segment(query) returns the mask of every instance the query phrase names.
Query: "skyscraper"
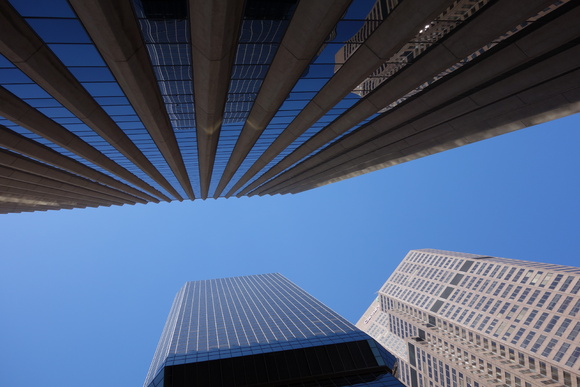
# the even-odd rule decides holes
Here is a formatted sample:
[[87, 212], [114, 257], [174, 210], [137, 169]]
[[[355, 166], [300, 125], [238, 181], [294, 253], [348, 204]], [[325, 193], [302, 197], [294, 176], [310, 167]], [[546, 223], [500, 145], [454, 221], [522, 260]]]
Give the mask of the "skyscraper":
[[226, 0], [222, 1], [180, 0], [0, 0], [0, 213], [254, 195], [295, 193], [557, 118], [580, 111], [580, 34], [578, 1], [563, 0], [431, 0], [379, 0], [366, 20], [371, 4], [364, 0]]
[[399, 359], [400, 376], [406, 385], [414, 387], [451, 386], [457, 387], [506, 386], [526, 387], [551, 385], [580, 387], [580, 342], [578, 338], [580, 331], [580, 268], [470, 254], [428, 249], [410, 251], [379, 291], [379, 296], [355, 325], [373, 337]]
[[240, 386], [403, 386], [391, 373], [397, 368], [395, 358], [368, 336], [294, 284], [278, 273], [189, 282], [176, 295], [144, 385], [145, 387], [216, 386], [231, 387]]

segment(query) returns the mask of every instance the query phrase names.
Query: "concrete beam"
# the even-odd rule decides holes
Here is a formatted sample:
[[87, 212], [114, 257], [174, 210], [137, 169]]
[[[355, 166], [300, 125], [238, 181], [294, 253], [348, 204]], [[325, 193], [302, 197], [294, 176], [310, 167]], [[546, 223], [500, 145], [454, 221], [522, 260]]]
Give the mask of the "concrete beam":
[[[414, 62], [385, 82], [380, 85], [371, 93], [362, 99], [315, 135], [241, 191], [237, 196], [243, 196], [318, 149], [393, 102], [397, 100], [455, 64], [460, 60], [476, 51], [486, 44], [545, 8], [552, 1], [542, 0], [535, 0], [523, 4], [517, 0], [508, 0], [494, 3], [489, 6], [463, 24], [460, 28], [456, 29]], [[520, 58], [525, 58], [524, 54], [520, 52]]]
[[73, 209], [74, 207], [66, 204], [62, 204], [57, 201], [51, 201], [33, 196], [27, 195], [20, 193], [14, 193], [9, 190], [5, 192], [4, 187], [0, 187], [0, 208], [2, 212], [9, 213], [29, 212], [36, 211], [56, 210], [67, 209]]
[[90, 207], [97, 207], [103, 204], [93, 198], [92, 198], [75, 194], [65, 190], [52, 188], [30, 183], [2, 177], [0, 177], [0, 186], [5, 187], [10, 187], [15, 189], [19, 189], [30, 194], [34, 194], [42, 197], [45, 195], [50, 198], [60, 198], [64, 200], [74, 201]]
[[226, 195], [227, 198], [232, 195], [280, 153], [290, 145], [313, 124], [317, 121], [348, 94], [374, 71], [414, 37], [425, 24], [430, 22], [450, 5], [453, 1], [441, 0], [425, 2], [418, 0], [407, 0], [401, 2], [344, 64], [258, 159]]
[[18, 153], [54, 166], [119, 190], [141, 198], [145, 200], [158, 203], [158, 199], [121, 182], [103, 173], [93, 169], [73, 159], [63, 155], [46, 146], [29, 139], [1, 125], [0, 126], [0, 146]]
[[[552, 69], [552, 77], [532, 87], [522, 86], [508, 97], [504, 96], [505, 83], [510, 83], [509, 79], [498, 79], [486, 89], [489, 95], [495, 90], [496, 99], [485, 106], [477, 107], [466, 113], [458, 113], [456, 109], [435, 109], [430, 115], [440, 117], [434, 120], [423, 121], [423, 125], [417, 120], [405, 126], [413, 126], [414, 133], [403, 139], [392, 141], [387, 134], [373, 141], [373, 148], [357, 156], [357, 147], [331, 160], [337, 165], [320, 164], [304, 173], [270, 188], [269, 193], [296, 193], [319, 186], [446, 150], [469, 143], [541, 123], [580, 111], [580, 94], [575, 101], [567, 97], [569, 91], [580, 89], [580, 60], [577, 59], [576, 71], [567, 71], [567, 64], [562, 64], [562, 57], [580, 58], [580, 45], [560, 53], [562, 56], [554, 56], [529, 68], [530, 74], [538, 71], [537, 67]], [[513, 73], [512, 78], [529, 75], [524, 71]], [[472, 98], [467, 96], [455, 102], [455, 105]], [[434, 126], [430, 125], [435, 122], [445, 122]], [[550, 91], [546, 99], [546, 90]]]
[[342, 16], [346, 11], [351, 0], [319, 0], [317, 1], [300, 1], [298, 6], [270, 67], [238, 139], [214, 194], [214, 198], [219, 197], [262, 133], [283, 103], [294, 86], [318, 52], [321, 46], [330, 34]]
[[48, 189], [53, 189], [67, 192], [69, 196], [62, 195], [68, 197], [75, 197], [92, 202], [96, 202], [102, 205], [122, 205], [124, 203], [115, 198], [81, 187], [73, 185], [34, 174], [14, 169], [0, 165], [0, 177], [35, 186], [41, 191], [45, 188]]
[[[0, 52], [29, 77], [109, 143], [161, 186], [177, 198], [181, 200], [180, 196], [177, 192], [121, 129], [116, 124], [56, 56], [6, 0], [0, 0]], [[158, 197], [165, 196], [145, 183], [120, 171], [118, 166], [106, 162], [104, 168]], [[36, 131], [41, 131], [43, 127], [37, 127]]]
[[40, 194], [39, 192], [23, 188], [4, 185], [4, 181], [0, 179], [1, 189], [3, 195], [10, 194], [20, 198], [35, 198], [36, 201], [55, 203], [59, 207], [65, 209], [79, 208], [94, 207], [98, 207], [98, 204], [93, 203], [89, 203], [67, 198], [61, 196], [48, 193], [44, 193]]
[[189, 176], [185, 167], [181, 153], [159, 89], [155, 75], [132, 8], [130, 0], [71, 0], [70, 3], [128, 99], [186, 193], [190, 199], [195, 199]]
[[52, 142], [123, 179], [166, 201], [171, 201], [171, 199], [158, 190], [143, 181], [74, 134], [59, 124], [55, 122], [14, 95], [4, 88], [0, 86], [0, 114], [11, 121]]
[[32, 160], [25, 157], [0, 148], [0, 165], [13, 169], [43, 176], [69, 184], [88, 189], [105, 196], [103, 198], [116, 202], [120, 204], [130, 203], [134, 204], [135, 202], [146, 203], [145, 200], [135, 197], [114, 189], [86, 179]]
[[200, 0], [189, 0], [193, 74], [197, 144], [200, 179], [201, 195], [202, 199], [207, 199], [221, 129], [226, 100], [230, 82], [232, 68], [235, 58], [240, 27], [244, 11], [244, 2], [237, 0], [212, 1]]
[[[255, 190], [255, 193], [261, 194], [286, 180], [291, 181], [293, 177], [304, 173], [312, 174], [316, 165], [329, 161], [336, 162], [338, 155], [367, 141], [366, 134], [376, 133], [378, 128], [393, 141], [398, 141], [402, 138], [428, 127], [433, 127], [443, 122], [445, 117], [457, 116], [466, 110], [457, 111], [455, 115], [450, 112], [459, 105], [453, 105], [450, 101], [465, 93], [471, 93], [471, 105], [482, 106], [518, 91], [574, 68], [578, 63], [578, 53], [564, 49], [580, 37], [580, 30], [567, 27], [577, 24], [576, 20], [580, 15], [580, 7], [558, 16], [557, 21], [544, 25], [540, 22], [519, 34], [516, 40], [490, 52], [484, 59], [459, 72], [450, 79], [426, 91], [411, 102], [386, 113], [374, 120], [371, 125], [367, 125], [353, 133]], [[539, 35], [552, 36], [552, 46], [546, 45], [543, 50], [536, 50], [533, 56], [525, 56], [518, 47], [532, 41]], [[501, 78], [501, 84], [477, 90], [494, 78], [496, 83]], [[397, 128], [407, 122], [413, 122], [412, 126], [407, 126], [405, 130]], [[539, 57], [544, 57], [542, 63], [534, 63]], [[310, 149], [301, 151], [311, 153]], [[566, 51], [557, 54], [561, 49]], [[412, 64], [409, 70], [413, 71]]]

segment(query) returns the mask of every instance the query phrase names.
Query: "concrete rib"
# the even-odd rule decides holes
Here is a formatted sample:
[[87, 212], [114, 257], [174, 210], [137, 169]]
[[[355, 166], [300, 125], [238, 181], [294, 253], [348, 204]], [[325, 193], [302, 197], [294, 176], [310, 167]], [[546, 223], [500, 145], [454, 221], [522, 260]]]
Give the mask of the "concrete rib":
[[83, 203], [87, 206], [96, 207], [101, 205], [101, 203], [93, 198], [86, 197], [69, 192], [65, 190], [41, 186], [39, 185], [3, 177], [0, 177], [0, 186], [5, 187], [10, 187], [38, 195], [50, 195], [50, 197], [58, 197], [67, 200], [72, 200]]
[[[463, 58], [479, 49], [486, 44], [527, 19], [546, 7], [551, 1], [539, 0], [522, 3], [516, 0], [493, 3], [479, 15], [468, 21], [458, 30], [453, 31], [449, 36], [391, 79], [383, 83], [371, 93], [361, 100], [282, 160], [238, 193], [238, 197], [245, 195], [321, 147], [330, 142], [381, 109], [402, 97], [419, 86], [427, 80], [431, 79], [456, 63], [458, 59]], [[473, 31], [482, 31], [474, 35]]]
[[[357, 148], [355, 143], [350, 149], [346, 146], [340, 151], [327, 162], [320, 160], [318, 166], [307, 169], [304, 173], [280, 182], [266, 191], [260, 190], [260, 194], [298, 192], [405, 161], [435, 153], [471, 142], [477, 137], [483, 139], [543, 122], [577, 112], [580, 107], [576, 100], [570, 99], [566, 100], [561, 94], [580, 87], [580, 61], [572, 58], [580, 58], [580, 46], [575, 46], [542, 62], [536, 63], [526, 69], [520, 69], [507, 78], [500, 77], [487, 87], [455, 101], [440, 101], [441, 105], [432, 109], [431, 113], [397, 128], [395, 122], [395, 132], [386, 131], [383, 135], [366, 143], [360, 142]], [[372, 125], [388, 129], [390, 123], [386, 116]], [[528, 88], [526, 83], [520, 80], [534, 76], [534, 87]], [[487, 100], [483, 103], [475, 103], [477, 96], [482, 94], [487, 95]], [[477, 65], [470, 72], [477, 75]], [[454, 83], [461, 83], [463, 79], [457, 78]], [[413, 109], [413, 103], [409, 103], [408, 109]], [[464, 139], [471, 136], [472, 140], [468, 141]], [[423, 149], [433, 149], [426, 153]], [[394, 163], [386, 160], [399, 160]], [[428, 94], [421, 98], [429, 98]]]
[[0, 186], [0, 209], [13, 213], [38, 211], [71, 209], [75, 208], [69, 205], [62, 206], [56, 202], [49, 202], [33, 196], [27, 196], [9, 192], [5, 192]]
[[317, 53], [350, 4], [351, 0], [320, 0], [318, 1], [304, 1], [300, 2], [275, 56], [237, 141], [214, 195], [215, 199], [221, 194], [252, 148], [264, 130], [283, 103], [285, 99]]
[[73, 159], [59, 153], [50, 148], [25, 137], [1, 125], [0, 126], [0, 146], [13, 151], [73, 173], [112, 187], [151, 202], [159, 203], [158, 199], [112, 178], [105, 174], [89, 167]]
[[400, 3], [369, 37], [344, 64], [258, 159], [226, 195], [227, 198], [232, 195], [294, 141], [348, 94], [374, 71], [416, 35], [423, 25], [431, 21], [448, 7], [453, 1], [441, 0], [425, 2], [418, 0], [407, 0]]
[[[464, 132], [459, 138], [451, 136], [442, 137], [436, 142], [430, 142], [410, 147], [406, 153], [396, 158], [389, 157], [377, 151], [376, 158], [353, 167], [342, 170], [337, 170], [321, 183], [309, 184], [294, 188], [287, 192], [297, 193], [327, 184], [339, 181], [366, 173], [426, 156], [499, 135], [570, 115], [580, 112], [580, 101], [557, 105], [551, 103], [547, 105], [542, 102], [523, 107], [521, 111], [517, 110], [511, 112], [511, 114], [525, 111], [520, 120], [497, 127], [490, 126], [487, 130]], [[529, 115], [532, 111], [536, 115], [529, 121]], [[543, 111], [544, 108], [551, 108], [551, 111]]]
[[[0, 51], [3, 55], [65, 107], [69, 110], [172, 195], [180, 200], [182, 199], [179, 194], [153, 165], [141, 151], [117, 125], [70, 72], [67, 68], [6, 0], [0, 0]], [[137, 186], [157, 196], [157, 194], [148, 189], [140, 182]]]
[[98, 204], [94, 203], [88, 203], [83, 201], [66, 198], [62, 196], [51, 193], [40, 193], [40, 192], [4, 184], [4, 180], [0, 179], [2, 194], [12, 194], [16, 195], [20, 197], [34, 197], [39, 200], [43, 200], [57, 203], [59, 207], [64, 208], [75, 208], [98, 207]]
[[244, 10], [244, 2], [237, 0], [214, 1], [198, 0], [189, 0], [190, 19], [195, 106], [196, 131], [201, 193], [202, 200], [207, 198], [212, 174], [230, 81], [232, 68], [235, 58], [240, 26]]
[[135, 197], [114, 189], [86, 179], [32, 160], [25, 157], [0, 148], [0, 165], [30, 173], [37, 174], [56, 180], [88, 189], [109, 197], [111, 201], [115, 201], [119, 203], [136, 203], [134, 202], [146, 203], [145, 200]]
[[36, 186], [65, 191], [81, 198], [85, 198], [89, 201], [94, 201], [99, 203], [102, 205], [122, 205], [124, 203], [115, 198], [84, 188], [65, 183], [42, 176], [14, 169], [0, 165], [0, 176], [4, 178], [15, 180]]
[[186, 193], [190, 199], [194, 201], [194, 195], [190, 180], [162, 97], [157, 82], [143, 39], [129, 0], [71, 0], [70, 3], [128, 99]]
[[146, 183], [87, 143], [83, 140], [26, 103], [12, 93], [0, 86], [0, 114], [11, 121], [21, 126], [42, 137], [43, 137], [102, 168], [123, 179], [166, 201], [171, 201], [171, 199], [158, 190]]

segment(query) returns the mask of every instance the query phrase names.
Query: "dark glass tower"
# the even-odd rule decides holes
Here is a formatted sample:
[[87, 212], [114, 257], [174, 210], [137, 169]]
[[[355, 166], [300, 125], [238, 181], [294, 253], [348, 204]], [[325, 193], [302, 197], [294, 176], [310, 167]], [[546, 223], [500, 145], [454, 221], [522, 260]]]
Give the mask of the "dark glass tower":
[[403, 386], [393, 375], [397, 360], [366, 334], [278, 273], [189, 282], [180, 290], [176, 296], [145, 382], [144, 387], [173, 386], [319, 386]]

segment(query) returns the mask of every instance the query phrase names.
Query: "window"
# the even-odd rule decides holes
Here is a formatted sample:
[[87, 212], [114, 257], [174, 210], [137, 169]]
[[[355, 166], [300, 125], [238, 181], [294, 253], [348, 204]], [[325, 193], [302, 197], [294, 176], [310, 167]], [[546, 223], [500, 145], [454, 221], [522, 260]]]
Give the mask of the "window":
[[557, 316], [553, 316], [550, 320], [545, 329], [543, 330], [546, 332], [550, 332], [553, 328], [559, 319], [561, 317]]
[[548, 273], [544, 278], [540, 284], [540, 285], [538, 286], [543, 287], [546, 285], [553, 275], [552, 273]]
[[542, 375], [547, 376], [547, 374], [546, 363], [541, 361], [538, 362], [539, 366], [539, 373]]
[[533, 320], [537, 314], [538, 312], [538, 310], [532, 310], [532, 311], [526, 320], [525, 319], [524, 325], [529, 325]]
[[540, 317], [536, 323], [533, 327], [535, 329], [539, 329], [542, 325], [546, 318], [547, 318], [548, 314], [547, 312], [544, 312]]
[[575, 340], [577, 336], [580, 331], [580, 320], [579, 323], [578, 321], [569, 335], [568, 335], [567, 339], [573, 341]]
[[580, 278], [579, 278], [572, 290], [571, 293], [573, 294], [577, 294], [580, 289]]
[[570, 344], [568, 343], [563, 343], [562, 345], [554, 357], [554, 361], [559, 362], [565, 354], [570, 346]]
[[548, 310], [553, 310], [554, 308], [557, 304], [562, 296], [560, 294], [556, 294], [550, 303], [548, 304], [547, 309]]
[[534, 285], [543, 273], [544, 272], [538, 272], [533, 278], [530, 283], [530, 285]]
[[559, 379], [558, 370], [556, 367], [552, 366], [551, 367], [551, 378], [556, 381], [560, 380]]
[[533, 294], [532, 294], [530, 298], [527, 302], [528, 305], [532, 305], [533, 303], [537, 298], [541, 291], [539, 290], [535, 290]]
[[528, 362], [529, 360], [529, 369], [531, 370], [535, 370], [536, 368], [535, 363], [535, 359], [533, 357], [529, 357]]
[[521, 290], [522, 288], [522, 286], [517, 286], [513, 292], [510, 296], [509, 298], [510, 300], [514, 300], [517, 296]]
[[562, 274], [558, 274], [554, 279], [549, 287], [550, 290], [552, 290], [556, 288], [556, 287], [563, 277], [563, 275]]
[[571, 311], [570, 310], [569, 315], [573, 316], [577, 316], [576, 315], [580, 309], [580, 298], [575, 304]]
[[540, 335], [535, 343], [531, 348], [531, 351], [535, 353], [541, 346], [547, 337], [548, 336], [542, 335]]
[[506, 281], [508, 281], [511, 277], [515, 271], [517, 269], [515, 268], [511, 268], [510, 270], [504, 279]]
[[529, 309], [526, 307], [524, 307], [519, 313], [514, 320], [516, 323], [521, 321]]
[[573, 367], [577, 360], [579, 355], [580, 355], [580, 347], [576, 347], [575, 349], [566, 363], [566, 366]]
[[557, 312], [560, 313], [564, 313], [573, 298], [572, 296], [567, 296], [564, 300], [560, 307], [558, 308]]
[[556, 344], [558, 340], [556, 339], [551, 339], [542, 353], [542, 356], [548, 357], [549, 355], [552, 351]]
[[529, 332], [525, 339], [523, 341], [521, 345], [521, 346], [523, 349], [527, 348], [527, 347], [535, 335], [535, 332], [531, 331], [533, 332]]
[[[572, 381], [571, 376], [569, 372], [563, 371], [563, 380], [564, 386], [569, 387], [573, 386], [572, 385]], [[580, 385], [580, 380], [577, 380], [577, 385]]]
[[523, 334], [525, 332], [525, 328], [520, 328], [517, 332], [515, 336], [513, 338], [511, 342], [512, 344], [516, 344], [517, 342]]
[[565, 292], [571, 283], [574, 278], [573, 276], [568, 276], [567, 278], [562, 285], [559, 291], [561, 292]]
[[570, 324], [572, 319], [566, 318], [556, 332], [555, 335], [561, 337]]
[[519, 303], [523, 302], [524, 300], [527, 296], [531, 290], [531, 288], [526, 288], [521, 295], [518, 300]]
[[528, 271], [524, 277], [521, 282], [523, 284], [525, 284], [530, 277], [531, 277], [533, 270], [528, 270]]
[[512, 281], [515, 282], [517, 282], [525, 270], [526, 269], [520, 269], [516, 275], [514, 277]]
[[551, 294], [551, 292], [546, 292], [537, 303], [537, 307], [542, 307], [550, 296]]

